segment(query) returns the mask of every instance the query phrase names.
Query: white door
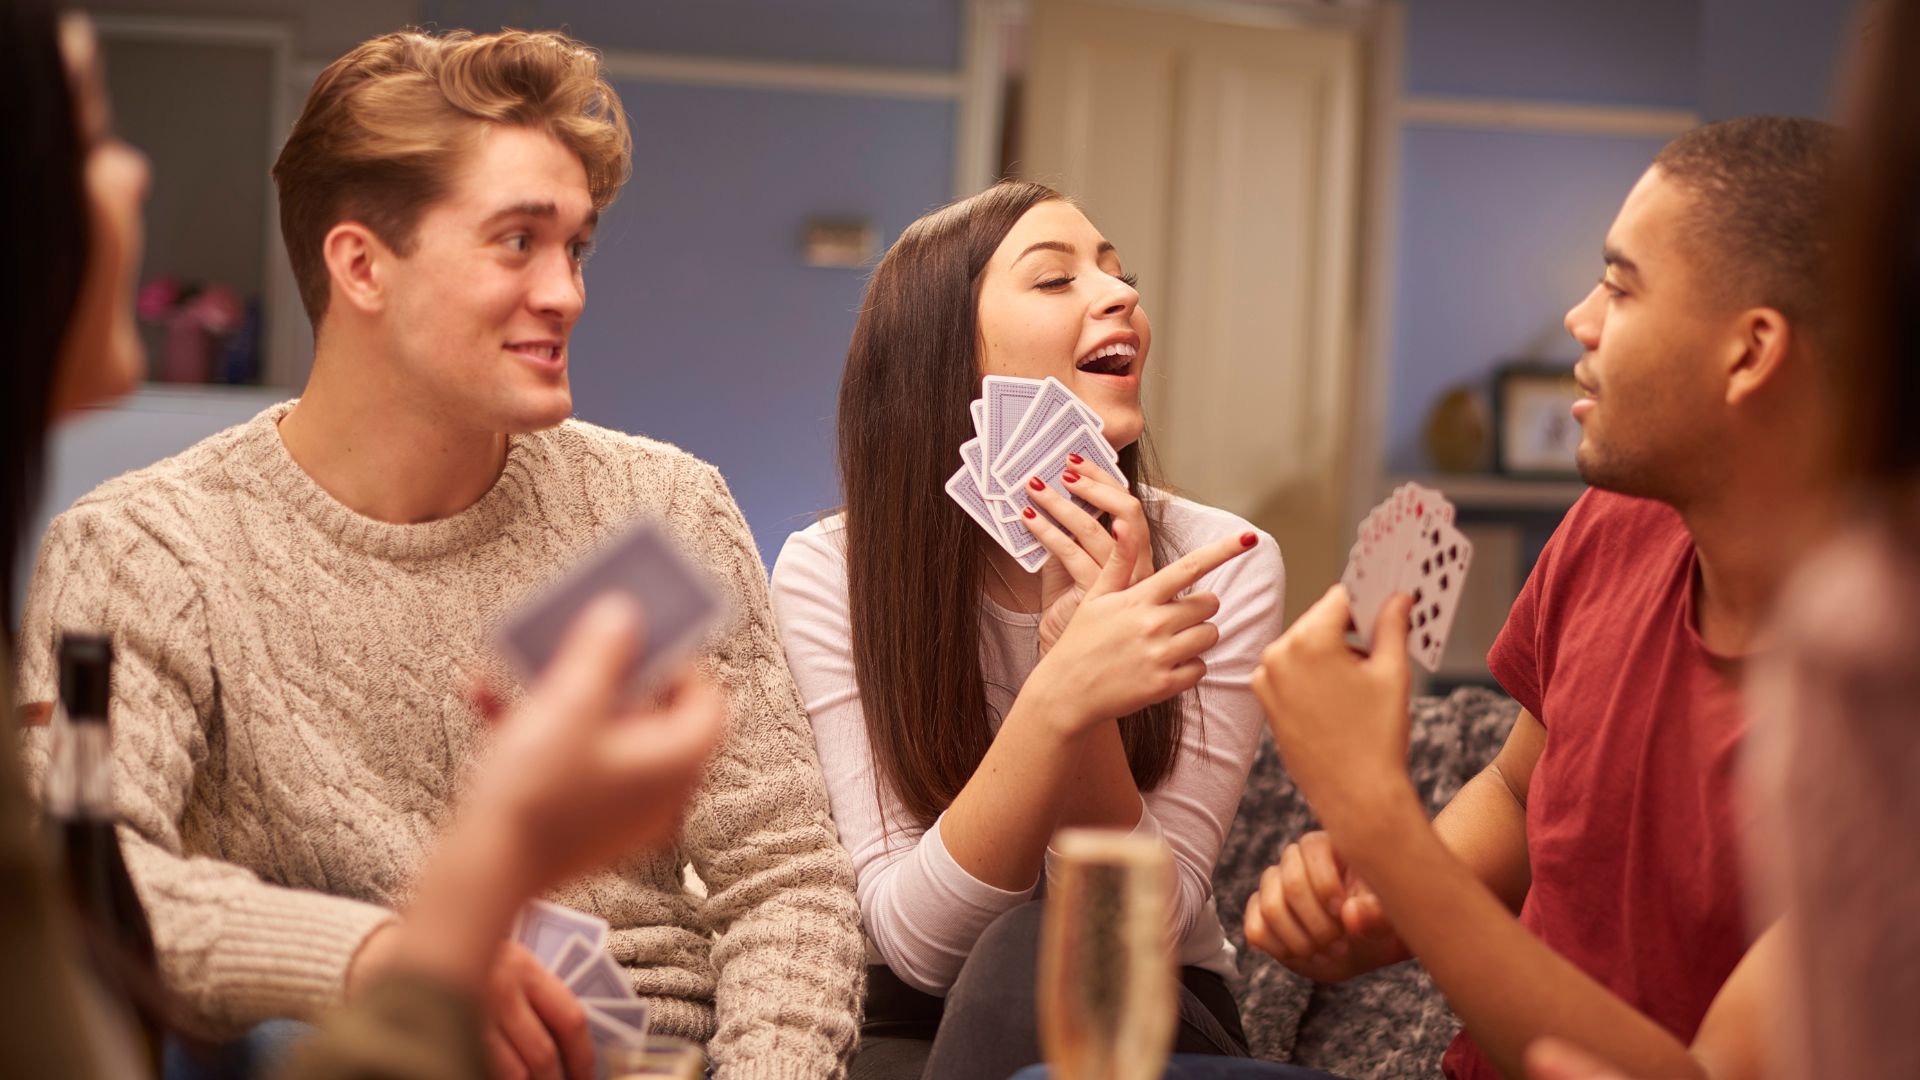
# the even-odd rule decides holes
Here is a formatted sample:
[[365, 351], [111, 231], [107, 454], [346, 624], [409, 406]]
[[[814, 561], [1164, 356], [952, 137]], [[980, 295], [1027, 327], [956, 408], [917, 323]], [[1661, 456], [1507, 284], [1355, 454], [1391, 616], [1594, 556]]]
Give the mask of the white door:
[[1361, 31], [1239, 21], [1200, 5], [1186, 10], [1110, 0], [1034, 0], [1029, 30], [1019, 175], [1055, 185], [1077, 199], [1137, 274], [1156, 335], [1146, 391], [1151, 429], [1166, 479], [1176, 490], [1247, 517], [1278, 537], [1289, 568], [1289, 615], [1300, 610], [1337, 576], [1344, 560], [1357, 316], [1356, 252], [1364, 62]]

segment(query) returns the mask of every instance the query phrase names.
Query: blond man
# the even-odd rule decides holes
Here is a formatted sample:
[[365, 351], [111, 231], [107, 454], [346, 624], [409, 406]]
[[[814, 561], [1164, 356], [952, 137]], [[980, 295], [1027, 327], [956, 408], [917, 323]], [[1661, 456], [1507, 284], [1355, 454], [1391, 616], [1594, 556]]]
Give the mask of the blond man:
[[[469, 696], [475, 685], [510, 685], [486, 645], [491, 625], [523, 595], [636, 515], [654, 515], [730, 588], [737, 619], [710, 642], [699, 664], [731, 700], [728, 730], [671, 850], [573, 883], [553, 898], [611, 922], [609, 947], [652, 1010], [653, 1029], [703, 1040], [721, 1077], [839, 1075], [852, 1046], [863, 958], [849, 863], [833, 834], [810, 734], [769, 617], [763, 568], [740, 514], [715, 469], [668, 445], [571, 421], [568, 337], [585, 304], [583, 267], [597, 221], [629, 173], [630, 142], [621, 105], [591, 52], [555, 33], [432, 36], [407, 31], [365, 42], [321, 74], [275, 167], [286, 243], [316, 340], [312, 375], [301, 397], [87, 495], [52, 524], [30, 592], [21, 642], [21, 699], [51, 699], [56, 634], [77, 627], [115, 635], [115, 786], [130, 867], [153, 922], [164, 975], [207, 1029], [233, 1031], [271, 1017], [305, 1017], [360, 990], [394, 962], [398, 908], [488, 733]], [[486, 1037], [498, 1075], [577, 1075], [591, 1056], [579, 1004], [524, 948], [505, 945], [492, 963]], [[698, 899], [681, 886], [690, 865], [710, 890]], [[44, 768], [44, 738], [28, 739], [29, 763]]]

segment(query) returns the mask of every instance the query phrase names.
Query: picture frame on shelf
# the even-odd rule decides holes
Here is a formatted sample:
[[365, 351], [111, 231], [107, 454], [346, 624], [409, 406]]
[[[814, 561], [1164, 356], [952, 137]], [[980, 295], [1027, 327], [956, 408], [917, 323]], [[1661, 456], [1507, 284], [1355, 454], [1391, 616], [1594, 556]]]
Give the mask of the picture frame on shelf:
[[1506, 476], [1546, 479], [1577, 478], [1576, 451], [1581, 439], [1581, 427], [1571, 414], [1571, 406], [1583, 395], [1573, 376], [1571, 365], [1530, 361], [1505, 364], [1496, 370], [1492, 395], [1495, 469]]

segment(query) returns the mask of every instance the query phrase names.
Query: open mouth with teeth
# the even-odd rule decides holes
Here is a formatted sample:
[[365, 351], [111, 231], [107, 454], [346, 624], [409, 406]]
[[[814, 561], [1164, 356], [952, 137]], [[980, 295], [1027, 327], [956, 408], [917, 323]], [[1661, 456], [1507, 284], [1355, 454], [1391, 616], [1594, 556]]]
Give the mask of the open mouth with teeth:
[[1136, 346], [1123, 342], [1115, 342], [1101, 347], [1079, 361], [1075, 367], [1080, 371], [1094, 374], [1124, 376], [1129, 373], [1137, 351]]

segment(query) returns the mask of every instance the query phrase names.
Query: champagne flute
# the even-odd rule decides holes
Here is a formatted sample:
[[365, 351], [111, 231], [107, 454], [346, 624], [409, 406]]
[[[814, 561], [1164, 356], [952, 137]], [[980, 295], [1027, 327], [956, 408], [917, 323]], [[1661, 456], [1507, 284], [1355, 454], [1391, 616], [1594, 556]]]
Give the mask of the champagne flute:
[[1042, 1050], [1054, 1080], [1153, 1080], [1161, 1075], [1173, 1043], [1177, 1013], [1175, 965], [1167, 932], [1173, 877], [1171, 853], [1161, 840], [1110, 830], [1075, 829], [1060, 831], [1053, 843], [1058, 865], [1043, 919], [1037, 992]]

